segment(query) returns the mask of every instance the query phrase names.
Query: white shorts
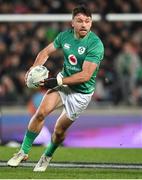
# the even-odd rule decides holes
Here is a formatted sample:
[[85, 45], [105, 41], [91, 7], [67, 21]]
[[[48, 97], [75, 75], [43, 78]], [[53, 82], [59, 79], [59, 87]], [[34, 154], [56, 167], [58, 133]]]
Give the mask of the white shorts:
[[85, 94], [76, 92], [72, 90], [72, 89], [67, 86], [61, 86], [56, 89], [59, 93], [61, 97], [64, 107], [64, 109], [68, 118], [73, 121], [77, 118], [78, 118], [81, 113], [86, 109], [88, 105], [91, 100], [91, 98], [93, 94], [94, 93], [89, 94]]

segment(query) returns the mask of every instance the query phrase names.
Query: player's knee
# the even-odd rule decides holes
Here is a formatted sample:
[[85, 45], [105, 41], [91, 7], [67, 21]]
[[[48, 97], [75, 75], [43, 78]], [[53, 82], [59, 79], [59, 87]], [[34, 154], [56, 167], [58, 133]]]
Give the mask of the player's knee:
[[46, 116], [50, 114], [53, 110], [54, 108], [51, 106], [46, 106], [46, 109], [45, 106], [43, 106], [41, 105], [38, 111], [44, 115]]
[[35, 119], [40, 122], [44, 120], [46, 116], [46, 113], [43, 111], [38, 111], [35, 115]]

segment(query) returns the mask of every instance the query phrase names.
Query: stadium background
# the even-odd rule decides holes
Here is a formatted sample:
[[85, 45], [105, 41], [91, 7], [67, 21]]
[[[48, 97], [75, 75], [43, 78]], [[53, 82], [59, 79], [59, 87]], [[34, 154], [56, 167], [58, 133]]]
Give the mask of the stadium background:
[[[63, 145], [71, 147], [117, 147], [121, 148], [130, 147], [142, 147], [142, 114], [141, 110], [142, 100], [142, 29], [140, 16], [142, 12], [142, 0], [133, 0], [129, 1], [123, 0], [116, 0], [112, 1], [98, 0], [94, 1], [88, 0], [87, 5], [94, 14], [100, 15], [101, 19], [94, 21], [92, 29], [103, 40], [105, 47], [105, 56], [100, 69], [97, 79], [97, 86], [91, 102], [88, 109], [76, 122], [70, 129], [66, 140]], [[30, 21], [26, 22], [22, 22], [3, 21], [3, 16], [0, 16], [0, 92], [0, 105], [1, 109], [0, 124], [0, 134], [1, 144], [6, 144], [10, 142], [21, 142], [31, 114], [34, 111], [33, 108], [38, 105], [43, 92], [34, 91], [27, 88], [24, 83], [24, 76], [26, 72], [33, 63], [38, 52], [55, 38], [58, 33], [70, 27], [70, 23], [57, 21], [51, 22], [34, 22]], [[79, 2], [73, 1], [46, 0], [34, 1], [35, 0], [27, 1], [6, 1], [0, 0], [0, 15], [14, 14], [16, 15], [35, 14], [50, 15], [58, 14], [62, 15], [70, 14], [72, 10]], [[59, 52], [50, 57], [46, 64], [50, 72], [50, 76], [55, 76], [61, 70], [63, 61], [62, 53]], [[46, 125], [49, 130], [45, 129], [36, 142], [39, 144], [45, 144], [48, 142], [46, 134], [53, 131], [53, 126], [60, 111], [56, 111], [47, 118]], [[129, 13], [128, 18], [130, 15], [138, 15], [135, 20], [127, 19], [118, 20], [111, 21], [106, 18], [109, 13], [116, 13], [120, 15], [125, 15]], [[14, 143], [10, 145], [16, 145]]]

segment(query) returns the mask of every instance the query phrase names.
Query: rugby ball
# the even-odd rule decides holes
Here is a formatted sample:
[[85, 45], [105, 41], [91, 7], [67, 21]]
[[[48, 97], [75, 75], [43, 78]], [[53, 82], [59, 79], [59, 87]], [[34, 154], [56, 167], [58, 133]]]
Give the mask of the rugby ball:
[[39, 84], [39, 82], [43, 81], [44, 79], [48, 78], [49, 74], [49, 70], [44, 66], [43, 65], [40, 65], [33, 67], [28, 74], [27, 79], [27, 87], [30, 88], [37, 88]]

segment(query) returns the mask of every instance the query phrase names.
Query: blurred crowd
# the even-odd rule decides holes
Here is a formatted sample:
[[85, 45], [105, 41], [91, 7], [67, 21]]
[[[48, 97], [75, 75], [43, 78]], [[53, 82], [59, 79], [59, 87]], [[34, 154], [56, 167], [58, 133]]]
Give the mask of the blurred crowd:
[[[0, 103], [12, 103], [10, 102], [18, 103], [22, 103], [22, 104], [26, 102], [33, 92], [26, 88], [24, 78], [26, 72], [32, 65], [39, 51], [52, 41], [56, 36], [59, 31], [58, 23], [49, 24], [27, 23], [11, 23], [7, 24], [0, 24], [0, 60], [1, 64], [0, 69]], [[62, 66], [62, 60], [63, 62], [62, 54], [59, 52], [52, 56], [52, 58], [47, 61], [47, 65], [50, 72], [50, 76], [55, 76], [61, 70]]]
[[[98, 103], [103, 102], [112, 103], [116, 105], [122, 104], [131, 105], [142, 105], [142, 29], [141, 22], [108, 22], [104, 20], [98, 22], [94, 22], [92, 29], [102, 40], [105, 46], [105, 55], [98, 74], [96, 90], [93, 96], [93, 100]], [[23, 23], [0, 23], [0, 63], [1, 61], [0, 70], [0, 104], [26, 104], [34, 93], [36, 93], [36, 90], [30, 90], [25, 85], [24, 77], [26, 72], [33, 63], [39, 51], [55, 39], [58, 33], [70, 27], [70, 23], [65, 22], [63, 23], [55, 22], [49, 23], [31, 23], [33, 22]], [[32, 0], [28, 1], [15, 0], [7, 1], [0, 0], [0, 13], [69, 13], [76, 6], [77, 2], [75, 1], [67, 1], [63, 0], [59, 1], [45, 0], [36, 1]], [[125, 13], [142, 12], [142, 0], [132, 0], [128, 1], [122, 0], [117, 0], [111, 1], [111, 7], [107, 0], [100, 0], [92, 1], [90, 0], [86, 2], [94, 13]], [[63, 60], [63, 55], [61, 51], [59, 51], [51, 56], [46, 63], [47, 68], [50, 70], [50, 76], [54, 78], [62, 68]]]
[[64, 0], [25, 0], [0, 0], [0, 13], [13, 13], [17, 14], [32, 13], [45, 13], [43, 14], [50, 13], [70, 13], [75, 6], [79, 3], [86, 3], [87, 6], [91, 9], [93, 13], [98, 13], [102, 14], [111, 13], [141, 13], [142, 11], [142, 0], [95, 0], [78, 0], [80, 1], [72, 0], [68, 1]]
[[128, 105], [132, 105], [141, 104], [142, 100], [142, 30], [141, 23], [119, 22], [115, 22], [111, 23], [107, 22], [99, 22], [94, 24], [94, 29], [99, 36], [100, 36], [103, 41], [105, 45], [105, 57], [100, 70], [98, 78], [98, 84], [95, 96], [98, 100], [102, 100], [111, 101], [115, 104], [123, 103]]

